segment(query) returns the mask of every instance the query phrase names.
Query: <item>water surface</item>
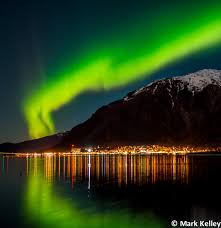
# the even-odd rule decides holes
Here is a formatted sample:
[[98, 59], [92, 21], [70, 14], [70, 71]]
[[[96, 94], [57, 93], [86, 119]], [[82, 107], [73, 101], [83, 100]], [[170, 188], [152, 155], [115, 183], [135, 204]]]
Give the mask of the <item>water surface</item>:
[[50, 154], [46, 156], [22, 156], [0, 155], [0, 214], [2, 227], [74, 227], [78, 228], [117, 227], [127, 228], [142, 227], [169, 227], [172, 220], [201, 220], [212, 219], [221, 222], [221, 202], [220, 198], [221, 188], [220, 184], [221, 164], [221, 155], [215, 155], [64, 155], [54, 155]]

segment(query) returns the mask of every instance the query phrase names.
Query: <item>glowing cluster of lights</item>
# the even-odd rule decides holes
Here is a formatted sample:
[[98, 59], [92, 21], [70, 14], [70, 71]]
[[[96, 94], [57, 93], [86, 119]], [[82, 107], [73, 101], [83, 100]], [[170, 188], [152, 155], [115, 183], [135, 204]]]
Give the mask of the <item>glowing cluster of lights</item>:
[[173, 146], [153, 145], [144, 145], [140, 146], [127, 146], [105, 147], [101, 146], [93, 147], [88, 148], [72, 147], [70, 151], [60, 152], [56, 152], [52, 151], [48, 152], [40, 152], [42, 153], [36, 152], [14, 153], [2, 153], [6, 156], [10, 156], [14, 155], [18, 157], [38, 157], [42, 156], [46, 157], [57, 156], [63, 156], [82, 155], [89, 154], [93, 155], [108, 154], [120, 154], [124, 155], [149, 154], [181, 154], [202, 153], [219, 152], [221, 151], [221, 147], [203, 146], [194, 146], [196, 147], [190, 146]]

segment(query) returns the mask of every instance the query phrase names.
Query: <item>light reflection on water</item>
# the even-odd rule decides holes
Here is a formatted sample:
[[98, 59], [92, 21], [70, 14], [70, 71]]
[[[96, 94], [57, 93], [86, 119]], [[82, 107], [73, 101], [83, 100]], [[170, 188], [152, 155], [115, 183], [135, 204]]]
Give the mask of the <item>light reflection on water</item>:
[[[65, 155], [51, 155], [39, 157], [31, 156], [24, 157], [8, 156], [0, 156], [1, 165], [0, 180], [1, 186], [5, 186], [5, 192], [0, 188], [0, 199], [2, 203], [0, 211], [7, 215], [3, 206], [7, 204], [7, 209], [14, 212], [9, 216], [19, 217], [15, 221], [21, 222], [20, 227], [88, 227], [123, 227], [127, 228], [144, 227], [170, 227], [169, 221], [175, 218], [189, 219], [202, 218], [219, 218], [220, 210], [219, 194], [221, 190], [217, 180], [221, 172], [221, 156], [159, 155]], [[15, 199], [10, 204], [5, 200], [15, 194]], [[12, 210], [19, 205], [18, 212]]]
[[80, 181], [90, 180], [98, 183], [100, 179], [106, 182], [113, 180], [120, 186], [122, 185], [133, 184], [140, 185], [149, 183], [153, 184], [158, 181], [168, 181], [177, 180], [183, 183], [188, 183], [189, 161], [189, 157], [186, 155], [178, 156], [170, 155], [146, 156], [140, 155], [136, 156], [126, 155], [87, 155], [82, 156], [78, 155], [66, 156], [55, 156], [46, 156], [43, 160], [43, 165], [42, 160], [37, 157], [31, 157], [27, 158], [27, 173], [31, 171], [33, 175], [37, 175], [40, 166], [44, 171], [44, 175], [47, 181], [52, 181], [56, 177], [70, 181], [74, 185], [76, 178]]

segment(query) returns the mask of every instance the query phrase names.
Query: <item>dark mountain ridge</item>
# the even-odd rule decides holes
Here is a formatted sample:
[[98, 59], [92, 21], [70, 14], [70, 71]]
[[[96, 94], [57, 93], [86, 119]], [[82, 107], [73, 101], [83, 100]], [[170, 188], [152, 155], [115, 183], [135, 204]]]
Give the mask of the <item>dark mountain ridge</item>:
[[109, 104], [102, 107], [95, 112], [89, 120], [73, 128], [63, 141], [64, 146], [70, 143], [84, 145], [95, 145], [100, 144], [113, 145], [156, 144], [219, 144], [221, 140], [221, 71], [215, 70], [202, 70], [195, 73], [180, 77], [175, 77], [159, 80], [150, 84], [145, 87], [130, 93], [121, 100]]
[[[51, 141], [44, 141], [43, 147], [41, 143], [42, 139], [35, 141], [36, 148], [41, 144], [41, 149], [69, 147], [72, 144], [81, 146], [96, 145], [128, 145], [151, 144], [164, 144], [179, 145], [183, 144], [194, 145], [206, 145], [204, 144], [220, 145], [221, 139], [221, 71], [217, 70], [202, 70], [194, 73], [179, 77], [174, 77], [158, 80], [138, 90], [129, 93], [122, 99], [103, 106], [94, 113], [88, 120], [83, 123], [78, 125], [65, 134], [58, 137], [58, 135], [51, 136]], [[21, 144], [3, 145], [7, 148], [19, 151], [26, 149], [32, 149], [33, 141], [29, 141]], [[4, 148], [0, 145], [0, 152]]]
[[52, 148], [59, 144], [62, 140], [64, 136], [64, 134], [54, 134], [56, 135], [47, 136], [42, 138], [31, 140], [26, 141], [18, 143], [6, 143], [0, 144], [0, 151], [3, 152], [37, 152], [47, 150]]

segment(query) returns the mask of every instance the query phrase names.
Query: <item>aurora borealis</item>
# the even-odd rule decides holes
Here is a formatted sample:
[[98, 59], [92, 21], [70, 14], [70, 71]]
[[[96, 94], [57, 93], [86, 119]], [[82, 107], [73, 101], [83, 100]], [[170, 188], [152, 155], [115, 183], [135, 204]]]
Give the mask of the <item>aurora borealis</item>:
[[[81, 60], [83, 63], [77, 64], [73, 63], [68, 69], [57, 75], [50, 81], [45, 83], [39, 87], [37, 87], [35, 92], [30, 95], [24, 103], [24, 112], [29, 128], [29, 133], [32, 138], [36, 138], [55, 133], [55, 129], [51, 113], [57, 110], [64, 105], [68, 103], [81, 93], [88, 90], [96, 90], [103, 89], [108, 90], [116, 87], [123, 86], [134, 81], [147, 76], [168, 64], [193, 53], [221, 43], [221, 23], [220, 8], [215, 8], [210, 11], [205, 8], [200, 13], [196, 21], [180, 25], [176, 23], [170, 25], [171, 29], [170, 34], [164, 34], [164, 27], [158, 26], [158, 36], [153, 40], [149, 40], [148, 37], [143, 37], [139, 33], [120, 44], [119, 50], [111, 43], [106, 44], [110, 51], [104, 52], [101, 50], [96, 50], [95, 53], [90, 54], [90, 58]], [[135, 48], [130, 48], [133, 43], [135, 47], [137, 43], [142, 44]], [[152, 25], [157, 27], [157, 24]], [[145, 30], [145, 25], [142, 29]]]
[[[25, 1], [21, 3], [15, 3], [14, 8], [8, 3], [4, 3], [3, 21], [6, 28], [1, 47], [2, 53], [2, 64], [1, 68], [2, 81], [0, 91], [1, 95], [7, 98], [3, 101], [3, 111], [0, 119], [3, 133], [1, 141], [21, 140], [29, 138], [36, 138], [64, 131], [85, 120], [100, 106], [121, 97], [132, 90], [145, 85], [155, 79], [192, 72], [204, 68], [221, 68], [221, 64], [218, 60], [221, 46], [221, 1], [187, 1], [183, 2], [173, 1], [117, 1], [69, 1], [65, 4], [58, 0], [54, 1]], [[18, 132], [12, 130], [18, 128]], [[8, 61], [7, 55], [11, 57]], [[8, 127], [9, 122], [12, 127]]]

